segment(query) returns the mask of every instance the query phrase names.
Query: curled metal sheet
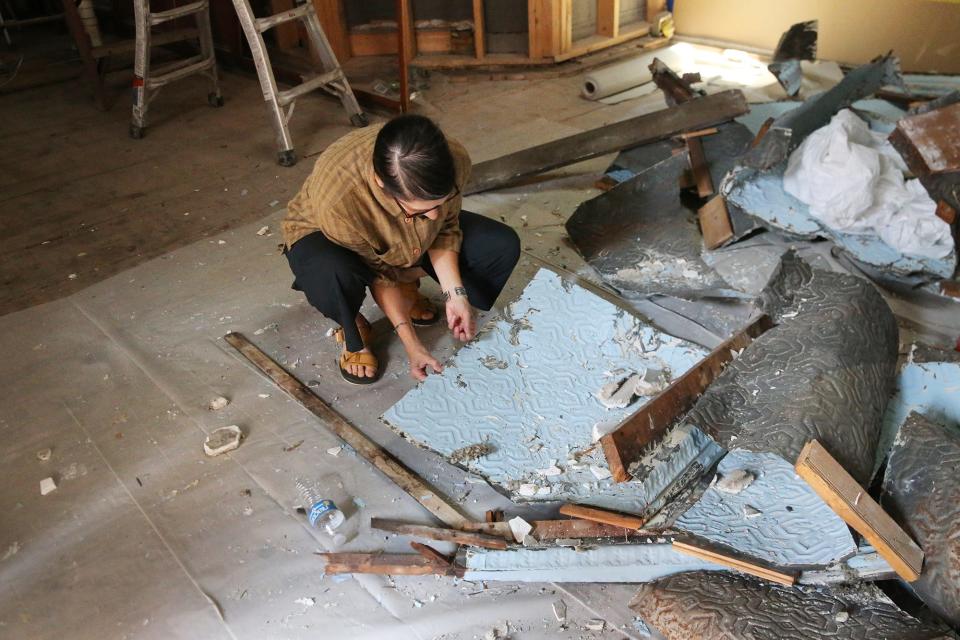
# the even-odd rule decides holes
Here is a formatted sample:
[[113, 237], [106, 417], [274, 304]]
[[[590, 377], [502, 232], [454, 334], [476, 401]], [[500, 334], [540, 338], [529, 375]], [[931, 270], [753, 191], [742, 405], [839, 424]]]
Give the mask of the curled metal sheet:
[[746, 296], [731, 289], [724, 279], [704, 263], [700, 256], [702, 241], [695, 214], [681, 203], [678, 186], [680, 177], [689, 165], [685, 154], [678, 154], [664, 160], [599, 196], [581, 204], [566, 224], [567, 232], [581, 254], [601, 275], [605, 281], [623, 294], [626, 299], [639, 299], [654, 294], [665, 294], [683, 297], [700, 297], [707, 296], [741, 298]]
[[629, 607], [669, 640], [810, 640], [814, 638], [836, 640], [926, 640], [946, 638], [946, 630], [920, 622], [901, 610], [875, 587], [867, 584], [844, 588], [788, 587], [741, 575], [719, 572], [687, 572], [663, 578], [654, 583], [641, 586]]
[[779, 324], [752, 342], [705, 391], [685, 420], [704, 431], [724, 447], [775, 453], [793, 463], [807, 441], [817, 438], [858, 481], [865, 484], [870, 478], [883, 415], [893, 385], [898, 347], [898, 331], [894, 316], [881, 296], [868, 281], [844, 274], [815, 270], [792, 252], [787, 252], [759, 301], [764, 311]]
[[917, 413], [912, 413], [901, 428], [890, 454], [884, 481], [883, 505], [924, 550], [924, 562], [921, 577], [910, 585], [914, 592], [934, 611], [955, 627], [960, 626], [960, 477], [956, 474], [960, 465], [960, 428], [936, 423]]

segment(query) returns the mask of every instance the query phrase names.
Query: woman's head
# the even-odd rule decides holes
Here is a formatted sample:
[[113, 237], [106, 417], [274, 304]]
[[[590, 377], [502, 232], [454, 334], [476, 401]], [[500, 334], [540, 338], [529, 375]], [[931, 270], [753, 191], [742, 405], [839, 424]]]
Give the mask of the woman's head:
[[385, 191], [395, 198], [406, 203], [428, 203], [447, 199], [456, 187], [454, 161], [446, 140], [442, 132], [431, 119], [419, 115], [402, 115], [391, 120], [379, 131], [374, 147], [373, 158], [374, 170]]

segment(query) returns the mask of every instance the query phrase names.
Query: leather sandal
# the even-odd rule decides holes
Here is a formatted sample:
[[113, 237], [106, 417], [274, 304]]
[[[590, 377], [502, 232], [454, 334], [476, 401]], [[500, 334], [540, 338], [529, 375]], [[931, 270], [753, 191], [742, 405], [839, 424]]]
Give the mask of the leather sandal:
[[[419, 282], [414, 283], [404, 283], [401, 286], [408, 295], [414, 297], [414, 304], [411, 310], [411, 322], [416, 326], [430, 326], [436, 324], [440, 318], [440, 314], [436, 306], [428, 299], [419, 293]], [[413, 314], [422, 315], [427, 315], [427, 317], [416, 318]]]
[[[333, 332], [337, 344], [344, 345], [344, 348], [340, 355], [338, 364], [341, 376], [348, 382], [358, 385], [364, 385], [371, 384], [379, 380], [381, 372], [379, 368], [379, 362], [375, 354], [363, 352], [351, 352], [345, 348], [345, 335], [342, 327]], [[359, 376], [350, 373], [346, 368], [351, 365], [357, 365], [376, 369], [373, 377]], [[371, 331], [370, 325], [365, 322], [357, 325], [365, 347], [369, 348]]]

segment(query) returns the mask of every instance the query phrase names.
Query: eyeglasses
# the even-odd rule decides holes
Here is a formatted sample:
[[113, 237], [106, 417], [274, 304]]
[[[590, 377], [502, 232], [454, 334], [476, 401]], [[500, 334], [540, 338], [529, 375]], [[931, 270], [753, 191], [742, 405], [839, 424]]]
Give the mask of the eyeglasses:
[[406, 219], [411, 220], [422, 217], [424, 217], [436, 211], [460, 194], [459, 188], [455, 187], [453, 192], [442, 202], [435, 206], [425, 210], [410, 212], [397, 198], [392, 196], [394, 200], [403, 213]]

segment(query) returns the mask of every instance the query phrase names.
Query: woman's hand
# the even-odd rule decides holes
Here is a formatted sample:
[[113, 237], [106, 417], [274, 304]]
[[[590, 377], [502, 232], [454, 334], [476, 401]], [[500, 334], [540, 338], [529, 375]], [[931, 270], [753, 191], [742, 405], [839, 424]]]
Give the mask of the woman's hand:
[[408, 349], [407, 353], [409, 361], [410, 373], [412, 377], [421, 382], [427, 379], [428, 375], [428, 367], [432, 369], [434, 373], [441, 373], [443, 369], [442, 364], [437, 360], [421, 345]]
[[466, 296], [464, 295], [454, 295], [446, 302], [446, 312], [448, 323], [448, 327], [455, 338], [463, 342], [471, 340], [475, 335], [476, 330], [474, 317], [472, 308]]

